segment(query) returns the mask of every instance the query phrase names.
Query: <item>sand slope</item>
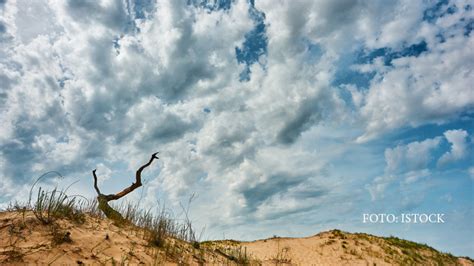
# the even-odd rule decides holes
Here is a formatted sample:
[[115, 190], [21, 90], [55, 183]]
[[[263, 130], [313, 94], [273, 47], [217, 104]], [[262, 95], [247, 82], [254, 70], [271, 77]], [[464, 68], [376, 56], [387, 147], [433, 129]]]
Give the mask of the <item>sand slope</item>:
[[418, 244], [412, 242], [394, 238], [382, 238], [365, 234], [354, 234], [338, 231], [340, 230], [334, 230], [321, 233], [314, 236], [303, 238], [275, 238], [244, 243], [242, 245], [265, 265], [285, 264], [298, 265], [473, 265], [473, 263], [467, 259], [460, 259], [450, 255], [441, 253], [427, 246]]
[[335, 230], [304, 238], [274, 238], [249, 242], [242, 242], [230, 240], [201, 242], [198, 246], [170, 238], [163, 247], [153, 246], [143, 239], [143, 231], [133, 226], [118, 227], [106, 219], [86, 215], [85, 222], [79, 224], [65, 219], [46, 225], [37, 220], [32, 213], [28, 212], [0, 212], [0, 265], [29, 265], [33, 264], [46, 265], [139, 265], [234, 265], [246, 263], [252, 265], [474, 265], [470, 259], [457, 258], [437, 251], [427, 246], [393, 238], [382, 238], [364, 234], [352, 234]]
[[225, 263], [227, 259], [211, 252], [205, 254], [188, 243], [170, 239], [167, 245], [160, 248], [150, 245], [143, 237], [143, 231], [132, 226], [117, 227], [110, 220], [90, 216], [86, 216], [86, 223], [78, 224], [68, 220], [60, 220], [50, 225], [45, 225], [38, 221], [31, 212], [27, 212], [24, 217], [20, 212], [1, 212], [0, 217], [0, 265], [44, 264], [61, 265], [117, 265], [135, 265], [139, 264], [150, 265], [169, 265], [184, 264], [197, 265], [204, 260], [218, 264]]

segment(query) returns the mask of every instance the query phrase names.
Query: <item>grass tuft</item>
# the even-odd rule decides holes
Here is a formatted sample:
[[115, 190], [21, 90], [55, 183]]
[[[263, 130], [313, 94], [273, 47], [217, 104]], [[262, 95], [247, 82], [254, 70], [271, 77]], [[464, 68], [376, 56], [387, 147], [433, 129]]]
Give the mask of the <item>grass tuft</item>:
[[56, 188], [49, 192], [45, 191], [40, 187], [38, 191], [37, 197], [35, 202], [32, 208], [32, 210], [36, 218], [44, 224], [51, 224], [56, 220], [61, 218], [65, 218], [73, 221], [77, 223], [83, 223], [85, 220], [85, 215], [80, 210], [76, 208], [76, 197], [69, 197], [62, 191], [57, 190]]
[[[18, 211], [24, 215], [28, 211], [32, 211], [37, 220], [45, 225], [49, 225], [51, 229], [52, 241], [53, 245], [58, 245], [71, 242], [72, 240], [69, 234], [60, 230], [60, 226], [56, 221], [66, 219], [82, 225], [86, 220], [86, 214], [101, 219], [105, 217], [99, 208], [97, 199], [92, 200], [82, 199], [82, 196], [70, 196], [66, 194], [66, 190], [55, 189], [48, 191], [39, 186], [36, 197], [30, 197], [27, 203], [21, 203], [17, 202], [7, 208], [12, 211]], [[141, 209], [138, 204], [133, 204], [127, 203], [115, 207], [121, 214], [127, 222], [128, 225], [139, 229], [142, 233], [144, 239], [153, 247], [163, 248], [173, 253], [177, 253], [176, 243], [180, 242], [186, 242], [192, 247], [199, 249], [200, 245], [191, 221], [188, 216], [189, 208], [192, 198], [190, 198], [187, 209], [182, 206], [184, 215], [184, 219], [178, 219], [164, 206], [159, 207], [155, 213], [151, 209], [145, 210]]]

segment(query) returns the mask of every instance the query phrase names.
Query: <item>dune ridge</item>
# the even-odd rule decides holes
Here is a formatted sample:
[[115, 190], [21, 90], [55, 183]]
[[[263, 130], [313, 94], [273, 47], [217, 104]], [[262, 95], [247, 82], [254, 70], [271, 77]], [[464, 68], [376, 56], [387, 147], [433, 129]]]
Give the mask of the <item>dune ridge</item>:
[[247, 242], [232, 240], [223, 240], [196, 242], [192, 243], [168, 237], [165, 244], [158, 246], [146, 241], [144, 229], [131, 225], [117, 225], [103, 217], [86, 214], [80, 222], [65, 218], [61, 218], [50, 224], [44, 224], [30, 211], [5, 211], [0, 213], [0, 265], [29, 265], [33, 264], [64, 265], [135, 265], [139, 264], [148, 265], [474, 265], [470, 258], [459, 258], [436, 250], [428, 246], [392, 237], [384, 238], [361, 233], [349, 233], [338, 230], [333, 230], [302, 238], [289, 238], [277, 237]]

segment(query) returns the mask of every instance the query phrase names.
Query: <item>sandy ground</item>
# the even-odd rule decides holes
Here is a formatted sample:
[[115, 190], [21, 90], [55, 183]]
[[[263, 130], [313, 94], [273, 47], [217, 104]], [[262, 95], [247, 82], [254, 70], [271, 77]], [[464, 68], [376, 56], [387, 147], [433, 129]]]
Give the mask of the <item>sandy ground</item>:
[[[262, 262], [263, 265], [333, 265], [425, 265], [438, 265], [436, 260], [432, 259], [439, 253], [434, 254], [429, 250], [417, 250], [415, 253], [421, 257], [415, 262], [409, 261], [406, 257], [406, 251], [395, 246], [391, 245], [380, 238], [364, 234], [355, 234], [345, 233], [338, 230], [324, 232], [311, 237], [299, 238], [274, 238], [241, 243], [249, 253]], [[443, 265], [473, 265], [472, 261], [456, 258], [455, 261], [443, 260]]]
[[474, 265], [471, 260], [450, 257], [431, 249], [407, 250], [381, 238], [364, 234], [351, 234], [335, 230], [304, 238], [274, 238], [249, 242], [240, 242], [231, 240], [202, 242], [199, 247], [178, 240], [168, 239], [166, 247], [151, 246], [143, 237], [143, 231], [132, 226], [118, 227], [108, 220], [87, 215], [84, 223], [78, 224], [68, 220], [60, 220], [51, 225], [44, 225], [30, 212], [0, 212], [0, 265], [140, 265], [235, 265], [245, 262], [251, 265], [407, 265], [436, 265], [440, 262], [444, 265]]
[[[89, 217], [86, 223], [80, 226], [76, 226], [72, 223], [60, 222], [60, 229], [43, 225], [30, 214], [24, 218], [18, 213], [3, 213], [0, 222], [1, 233], [0, 246], [0, 261], [6, 261], [12, 264], [26, 263], [47, 264], [69, 264], [73, 263], [80, 264], [106, 263], [115, 261], [132, 263], [149, 262], [154, 260], [154, 254], [145, 248], [146, 244], [144, 240], [136, 236], [136, 232], [126, 230], [117, 227], [108, 221]], [[53, 244], [53, 232], [64, 236], [65, 242], [61, 244]]]
[[[19, 212], [2, 212], [0, 216], [0, 265], [42, 264], [63, 265], [98, 265], [102, 264], [109, 265], [135, 265], [139, 264], [150, 265], [175, 265], [180, 264], [199, 265], [200, 251], [195, 249], [189, 244], [170, 239], [172, 245], [162, 248], [150, 246], [143, 238], [143, 232], [131, 226], [125, 227], [118, 227], [108, 220], [88, 216], [85, 223], [79, 225], [66, 220], [58, 221], [56, 225], [44, 225], [36, 219], [32, 213], [26, 213], [25, 218]], [[227, 259], [209, 253], [206, 258], [208, 262], [219, 264]], [[54, 237], [59, 238], [59, 241], [54, 241]]]

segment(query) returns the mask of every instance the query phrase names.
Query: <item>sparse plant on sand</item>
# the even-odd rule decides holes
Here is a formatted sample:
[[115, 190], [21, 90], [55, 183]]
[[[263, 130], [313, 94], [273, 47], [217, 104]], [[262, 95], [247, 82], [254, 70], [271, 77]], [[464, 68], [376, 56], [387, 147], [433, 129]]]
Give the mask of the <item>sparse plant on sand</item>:
[[227, 258], [229, 261], [233, 261], [239, 265], [249, 265], [254, 261], [248, 253], [246, 247], [243, 247], [239, 245], [235, 246], [227, 246], [224, 248], [218, 248], [217, 247], [216, 252], [222, 256]]
[[44, 190], [40, 187], [38, 191], [37, 198], [33, 206], [32, 205], [32, 210], [37, 219], [44, 224], [50, 224], [54, 221], [59, 218], [68, 218], [76, 222], [80, 223], [84, 222], [85, 217], [83, 213], [79, 210], [75, 208], [76, 202], [76, 198], [67, 196], [64, 191], [57, 190], [56, 188], [49, 192]]
[[74, 241], [72, 241], [70, 232], [68, 231], [61, 230], [58, 226], [53, 226], [52, 229], [52, 244], [56, 246], [65, 243], [71, 243]]

